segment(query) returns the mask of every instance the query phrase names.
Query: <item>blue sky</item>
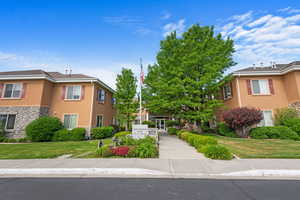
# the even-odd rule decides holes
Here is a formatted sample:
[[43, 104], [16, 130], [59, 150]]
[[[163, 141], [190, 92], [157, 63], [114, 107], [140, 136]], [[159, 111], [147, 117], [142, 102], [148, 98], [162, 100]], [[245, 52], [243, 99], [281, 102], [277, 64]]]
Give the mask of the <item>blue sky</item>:
[[231, 36], [235, 41], [236, 52], [234, 56], [235, 60], [238, 64], [232, 70], [254, 64], [258, 65], [262, 62], [266, 65], [273, 61], [279, 63], [300, 60], [300, 1], [293, 0], [275, 1], [254, 0], [250, 1], [228, 1], [172, 0], [104, 1], [56, 0], [46, 1], [0, 0], [0, 71], [35, 69], [43, 69], [47, 71], [58, 71], [62, 72], [70, 65], [74, 73], [84, 73], [98, 77], [113, 87], [116, 75], [124, 67], [132, 68], [137, 74], [139, 69], [139, 58], [142, 57], [145, 65], [155, 62], [155, 56], [159, 48], [159, 42], [170, 32], [176, 29], [179, 33], [184, 31], [193, 24], [198, 23], [202, 25], [214, 25], [217, 32], [221, 32], [225, 36]]

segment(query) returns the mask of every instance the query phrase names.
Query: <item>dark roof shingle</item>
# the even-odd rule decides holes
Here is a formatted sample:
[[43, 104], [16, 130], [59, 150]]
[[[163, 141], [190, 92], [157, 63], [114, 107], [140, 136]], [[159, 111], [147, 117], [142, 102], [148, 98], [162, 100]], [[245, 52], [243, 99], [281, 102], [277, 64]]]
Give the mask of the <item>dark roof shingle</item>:
[[275, 66], [274, 67], [270, 66], [256, 67], [250, 67], [238, 70], [233, 73], [244, 72], [275, 72], [283, 70], [288, 67], [292, 66], [293, 65], [300, 65], [300, 61], [295, 61], [293, 62], [292, 62], [288, 64], [275, 64]]

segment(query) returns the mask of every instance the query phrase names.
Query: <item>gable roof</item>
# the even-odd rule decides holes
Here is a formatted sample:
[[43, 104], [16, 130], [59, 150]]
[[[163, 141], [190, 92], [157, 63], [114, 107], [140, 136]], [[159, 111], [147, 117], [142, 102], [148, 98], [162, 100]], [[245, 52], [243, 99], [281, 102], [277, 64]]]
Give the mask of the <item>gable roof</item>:
[[59, 72], [48, 72], [41, 70], [25, 70], [21, 71], [16, 71], [0, 72], [0, 80], [14, 80], [35, 79], [45, 79], [52, 82], [81, 82], [95, 82], [101, 85], [113, 93], [115, 92], [112, 88], [107, 85], [100, 80], [98, 78], [82, 74], [63, 74]]
[[286, 64], [275, 64], [272, 66], [254, 67], [250, 67], [235, 71], [233, 73], [234, 76], [242, 76], [261, 75], [281, 75], [291, 71], [298, 70], [300, 70], [300, 61], [296, 61]]

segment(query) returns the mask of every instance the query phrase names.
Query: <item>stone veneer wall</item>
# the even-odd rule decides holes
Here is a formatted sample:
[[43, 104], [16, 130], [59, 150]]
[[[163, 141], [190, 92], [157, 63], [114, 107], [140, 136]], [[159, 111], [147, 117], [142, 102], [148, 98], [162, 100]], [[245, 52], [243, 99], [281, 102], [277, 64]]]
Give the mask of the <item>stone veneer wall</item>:
[[28, 106], [24, 107], [0, 107], [0, 114], [16, 114], [15, 129], [10, 131], [7, 131], [7, 136], [10, 138], [18, 138], [25, 137], [25, 129], [26, 125], [30, 123], [32, 121], [42, 116], [47, 116], [49, 113], [49, 108], [47, 107], [41, 107], [37, 106], [31, 107], [32, 106]]

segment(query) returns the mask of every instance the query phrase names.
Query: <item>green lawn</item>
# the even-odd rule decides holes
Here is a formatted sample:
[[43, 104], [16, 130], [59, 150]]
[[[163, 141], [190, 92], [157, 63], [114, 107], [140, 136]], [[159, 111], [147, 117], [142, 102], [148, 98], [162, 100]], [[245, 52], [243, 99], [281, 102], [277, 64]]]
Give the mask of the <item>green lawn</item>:
[[233, 138], [218, 136], [213, 136], [218, 140], [219, 144], [226, 146], [230, 151], [236, 155], [241, 158], [300, 158], [300, 141], [287, 140], [269, 139], [249, 139]]
[[[0, 144], [0, 159], [24, 159], [45, 158], [55, 158], [62, 155], [71, 154], [73, 158], [90, 157], [95, 157], [95, 152], [97, 148], [98, 141], [94, 140], [95, 141], [89, 141], [67, 142], [42, 142], [38, 143], [16, 144]], [[104, 144], [111, 143], [111, 139], [105, 139]]]

